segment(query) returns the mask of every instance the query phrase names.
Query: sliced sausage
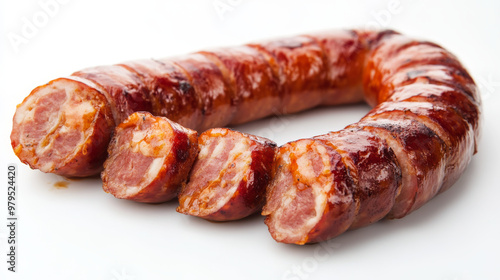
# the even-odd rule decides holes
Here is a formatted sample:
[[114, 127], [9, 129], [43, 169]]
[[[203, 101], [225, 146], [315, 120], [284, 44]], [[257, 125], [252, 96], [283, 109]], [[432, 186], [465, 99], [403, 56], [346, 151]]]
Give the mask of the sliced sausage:
[[[437, 44], [413, 39], [393, 31], [365, 31], [350, 30], [319, 33], [202, 52], [178, 58], [127, 62], [119, 65], [90, 68], [75, 73], [68, 79], [58, 79], [35, 89], [17, 109], [11, 139], [14, 150], [21, 160], [34, 168], [67, 176], [86, 176], [99, 172], [113, 128], [135, 111], [145, 110], [171, 119], [155, 118], [145, 113], [134, 114], [116, 129], [103, 175], [105, 189], [119, 197], [148, 202], [160, 202], [174, 197], [179, 185], [188, 179], [188, 172], [197, 150], [195, 132], [170, 122], [175, 121], [194, 129], [242, 123], [275, 114], [298, 112], [315, 106], [352, 103], [363, 99], [374, 108], [360, 121], [341, 131], [288, 143], [279, 148], [274, 167], [276, 174], [266, 193], [267, 201], [263, 211], [272, 236], [279, 242], [303, 244], [332, 238], [348, 229], [367, 225], [385, 217], [398, 218], [406, 216], [452, 185], [464, 171], [478, 147], [482, 118], [480, 94], [472, 78], [455, 56]], [[244, 154], [247, 161], [252, 157], [240, 147], [256, 141], [251, 136], [224, 130], [228, 137], [208, 137], [198, 162], [207, 163], [196, 167], [185, 190], [179, 210], [214, 220], [232, 219], [252, 207], [233, 207], [249, 197], [238, 191], [236, 180], [251, 182], [248, 176], [259, 170], [236, 160], [234, 166], [230, 165], [232, 154]], [[203, 183], [207, 176], [217, 181], [219, 175], [225, 185]], [[211, 198], [222, 198], [215, 203]]]
[[168, 201], [176, 197], [190, 170], [198, 152], [197, 135], [195, 131], [185, 128], [163, 117], [155, 117], [145, 112], [136, 112], [128, 117], [124, 122], [117, 126], [115, 132], [108, 149], [109, 157], [105, 162], [102, 177], [104, 190], [118, 198], [132, 200], [140, 202], [157, 203]]
[[[375, 107], [359, 122], [348, 126], [343, 130], [313, 138], [334, 150], [338, 155], [317, 148], [320, 144], [307, 139], [290, 142], [281, 147], [277, 155], [278, 173], [267, 195], [267, 201], [263, 213], [272, 236], [279, 242], [301, 244], [322, 241], [337, 235], [348, 229], [365, 225], [384, 218], [401, 218], [416, 210], [435, 196], [450, 187], [464, 170], [477, 150], [481, 119], [481, 101], [475, 84], [456, 57], [436, 44], [415, 40], [393, 32], [367, 33], [359, 32], [360, 40], [369, 46], [362, 74], [363, 86], [366, 102]], [[342, 162], [347, 171], [341, 183], [346, 184], [350, 194], [347, 200], [344, 194], [332, 194], [332, 201], [349, 201], [355, 208], [348, 214], [341, 210], [333, 217], [328, 218], [324, 192], [333, 188], [323, 181], [338, 172], [325, 167], [329, 161]], [[318, 186], [314, 188], [299, 188], [304, 176], [309, 179], [307, 186]], [[320, 177], [318, 172], [312, 174], [311, 170], [322, 170]], [[296, 149], [305, 145], [309, 143], [308, 148]], [[303, 158], [317, 158], [308, 161]], [[330, 226], [329, 230], [321, 231]]]
[[267, 201], [262, 213], [266, 217], [265, 221], [273, 238], [278, 242], [301, 244], [323, 241], [336, 236], [347, 230], [354, 220], [356, 206], [352, 191], [352, 182], [342, 161], [340, 154], [336, 151], [323, 140], [317, 139], [304, 139], [285, 144], [279, 148], [275, 163], [277, 170], [276, 176], [267, 191]]
[[275, 143], [264, 138], [250, 135], [223, 128], [210, 129], [199, 136], [199, 154], [191, 172], [188, 184], [183, 187], [179, 195], [179, 206], [176, 210], [181, 213], [216, 221], [224, 221], [240, 219], [260, 211], [265, 201], [266, 188], [273, 176], [273, 164], [276, 147]]
[[15, 153], [21, 160], [32, 168], [46, 172], [55, 173], [70, 177], [83, 177], [93, 175], [101, 171], [106, 155], [102, 150], [106, 150], [115, 124], [110, 108], [103, 94], [92, 85], [72, 79], [60, 78], [37, 88], [18, 106], [13, 121], [13, 130], [11, 136], [11, 142]]

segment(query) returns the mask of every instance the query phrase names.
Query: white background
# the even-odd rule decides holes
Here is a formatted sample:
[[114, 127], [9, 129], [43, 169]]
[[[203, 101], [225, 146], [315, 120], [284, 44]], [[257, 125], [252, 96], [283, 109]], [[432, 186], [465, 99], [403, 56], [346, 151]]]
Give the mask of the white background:
[[[281, 1], [210, 0], [202, 1], [101, 1], [66, 0], [46, 11], [41, 4], [50, 0], [30, 1], [0, 0], [0, 136], [1, 162], [0, 173], [0, 279], [104, 279], [108, 280], [147, 279], [428, 279], [451, 280], [474, 279], [500, 279], [500, 198], [499, 167], [500, 71], [500, 1], [494, 1]], [[270, 236], [261, 216], [230, 223], [213, 223], [175, 213], [176, 202], [157, 205], [148, 205], [118, 200], [102, 191], [100, 180], [96, 178], [69, 182], [68, 188], [55, 188], [54, 183], [66, 179], [32, 170], [20, 163], [11, 150], [9, 138], [15, 106], [37, 86], [85, 67], [117, 63], [130, 59], [172, 56], [216, 46], [238, 45], [250, 41], [336, 28], [373, 27], [396, 29], [403, 33], [439, 43], [457, 55], [480, 85], [484, 103], [483, 133], [478, 153], [467, 170], [453, 188], [402, 220], [384, 221], [359, 230], [348, 232], [328, 243], [304, 246], [278, 244]], [[281, 144], [296, 139], [340, 129], [362, 117], [370, 109], [365, 104], [318, 109], [282, 118], [269, 119], [242, 126], [236, 129], [269, 137]], [[18, 230], [17, 273], [7, 272], [6, 170], [8, 162], [18, 165]]]

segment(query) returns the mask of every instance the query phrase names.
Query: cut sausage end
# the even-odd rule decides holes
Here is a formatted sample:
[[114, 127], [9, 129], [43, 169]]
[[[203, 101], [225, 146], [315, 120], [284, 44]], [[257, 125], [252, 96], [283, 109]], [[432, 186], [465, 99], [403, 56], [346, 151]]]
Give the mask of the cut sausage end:
[[133, 114], [117, 127], [113, 138], [108, 149], [109, 157], [104, 164], [104, 169], [102, 176], [104, 190], [118, 198], [142, 202], [157, 203], [164, 202], [175, 198], [181, 185], [186, 178], [198, 151], [197, 144], [197, 136], [196, 132], [185, 128], [163, 117], [155, 117], [148, 113], [138, 112]]
[[81, 82], [64, 78], [60, 78], [37, 88], [18, 106], [13, 121], [13, 128], [11, 136], [11, 141], [14, 151], [23, 163], [29, 164], [31, 168], [39, 169], [44, 172], [53, 173], [65, 176], [76, 176], [83, 177], [98, 174], [101, 170], [106, 154], [106, 150], [114, 123], [107, 103], [104, 96], [95, 89]]
[[276, 144], [269, 140], [259, 137], [253, 136], [223, 128], [209, 130], [200, 135], [199, 142], [200, 151], [196, 162], [191, 172], [189, 183], [184, 187], [179, 195], [179, 206], [176, 210], [180, 213], [196, 216], [209, 220], [222, 221], [241, 219], [260, 210], [264, 202], [266, 188], [270, 181], [272, 174], [273, 163]]
[[345, 231], [352, 222], [353, 214], [355, 207], [350, 189], [347, 185], [348, 180], [340, 156], [335, 151], [320, 140], [305, 139], [286, 144], [280, 148], [275, 164], [277, 168], [277, 175], [267, 192], [267, 201], [262, 214], [267, 216], [265, 221], [273, 238], [279, 242], [301, 244], [322, 241], [333, 237]]

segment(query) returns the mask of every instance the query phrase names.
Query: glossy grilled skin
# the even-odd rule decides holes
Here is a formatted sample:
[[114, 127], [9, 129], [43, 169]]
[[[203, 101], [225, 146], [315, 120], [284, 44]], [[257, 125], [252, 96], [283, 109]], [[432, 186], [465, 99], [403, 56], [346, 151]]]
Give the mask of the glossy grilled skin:
[[265, 202], [266, 189], [272, 179], [274, 173], [273, 163], [277, 147], [275, 143], [267, 139], [235, 131], [225, 128], [209, 129], [200, 135], [199, 140], [200, 153], [190, 173], [189, 181], [182, 189], [178, 196], [179, 204], [177, 212], [215, 221], [227, 221], [240, 219], [260, 211]]
[[[331, 154], [332, 164], [323, 163], [320, 167], [334, 167], [330, 174], [338, 173], [347, 168], [347, 178], [342, 181], [343, 187], [342, 195], [330, 192], [322, 202], [315, 204], [312, 198], [308, 199], [307, 209], [321, 209], [321, 213], [310, 214], [306, 219], [295, 218], [288, 205], [310, 195], [305, 190], [314, 189], [314, 185], [304, 187], [289, 179], [307, 175], [304, 170], [311, 164], [306, 160], [316, 155], [323, 156], [329, 153], [317, 149], [307, 152], [300, 148], [302, 140], [285, 144], [278, 154], [279, 170], [275, 180], [268, 190], [267, 203], [263, 211], [272, 236], [279, 242], [302, 244], [322, 241], [336, 236], [348, 229], [366, 225], [383, 218], [401, 218], [419, 208], [437, 194], [449, 188], [464, 171], [477, 149], [480, 127], [480, 114], [481, 103], [476, 86], [468, 73], [454, 56], [436, 44], [411, 39], [392, 31], [376, 33], [359, 33], [368, 50], [362, 77], [365, 99], [373, 108], [360, 122], [350, 125], [341, 131], [314, 137], [312, 145], [328, 145], [341, 156]], [[369, 184], [381, 178], [380, 174], [385, 174], [383, 184]], [[296, 227], [295, 234], [286, 230], [291, 223]], [[283, 199], [283, 193], [297, 193], [291, 198]], [[307, 221], [315, 221], [314, 226], [308, 225]], [[367, 137], [378, 140], [366, 142]], [[374, 167], [381, 170], [371, 173]]]

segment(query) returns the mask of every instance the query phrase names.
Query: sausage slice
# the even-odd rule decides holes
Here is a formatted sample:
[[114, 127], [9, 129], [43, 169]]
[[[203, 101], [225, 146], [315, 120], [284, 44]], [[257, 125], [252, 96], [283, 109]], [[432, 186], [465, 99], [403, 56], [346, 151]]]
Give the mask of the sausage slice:
[[163, 117], [155, 117], [149, 113], [143, 112], [136, 112], [128, 117], [124, 122], [117, 126], [115, 134], [110, 143], [108, 150], [109, 156], [104, 165], [104, 170], [101, 175], [103, 182], [103, 189], [118, 198], [151, 203], [161, 203], [172, 199], [176, 197], [181, 186], [185, 181], [198, 152], [197, 139], [197, 133]]
[[273, 173], [273, 164], [276, 147], [275, 143], [264, 138], [250, 135], [224, 128], [218, 128], [209, 130], [201, 134], [199, 140], [200, 152], [191, 172], [189, 183], [184, 187], [179, 195], [179, 205], [177, 212], [216, 221], [224, 221], [240, 219], [250, 215], [260, 210], [265, 202], [266, 187], [270, 183]]

